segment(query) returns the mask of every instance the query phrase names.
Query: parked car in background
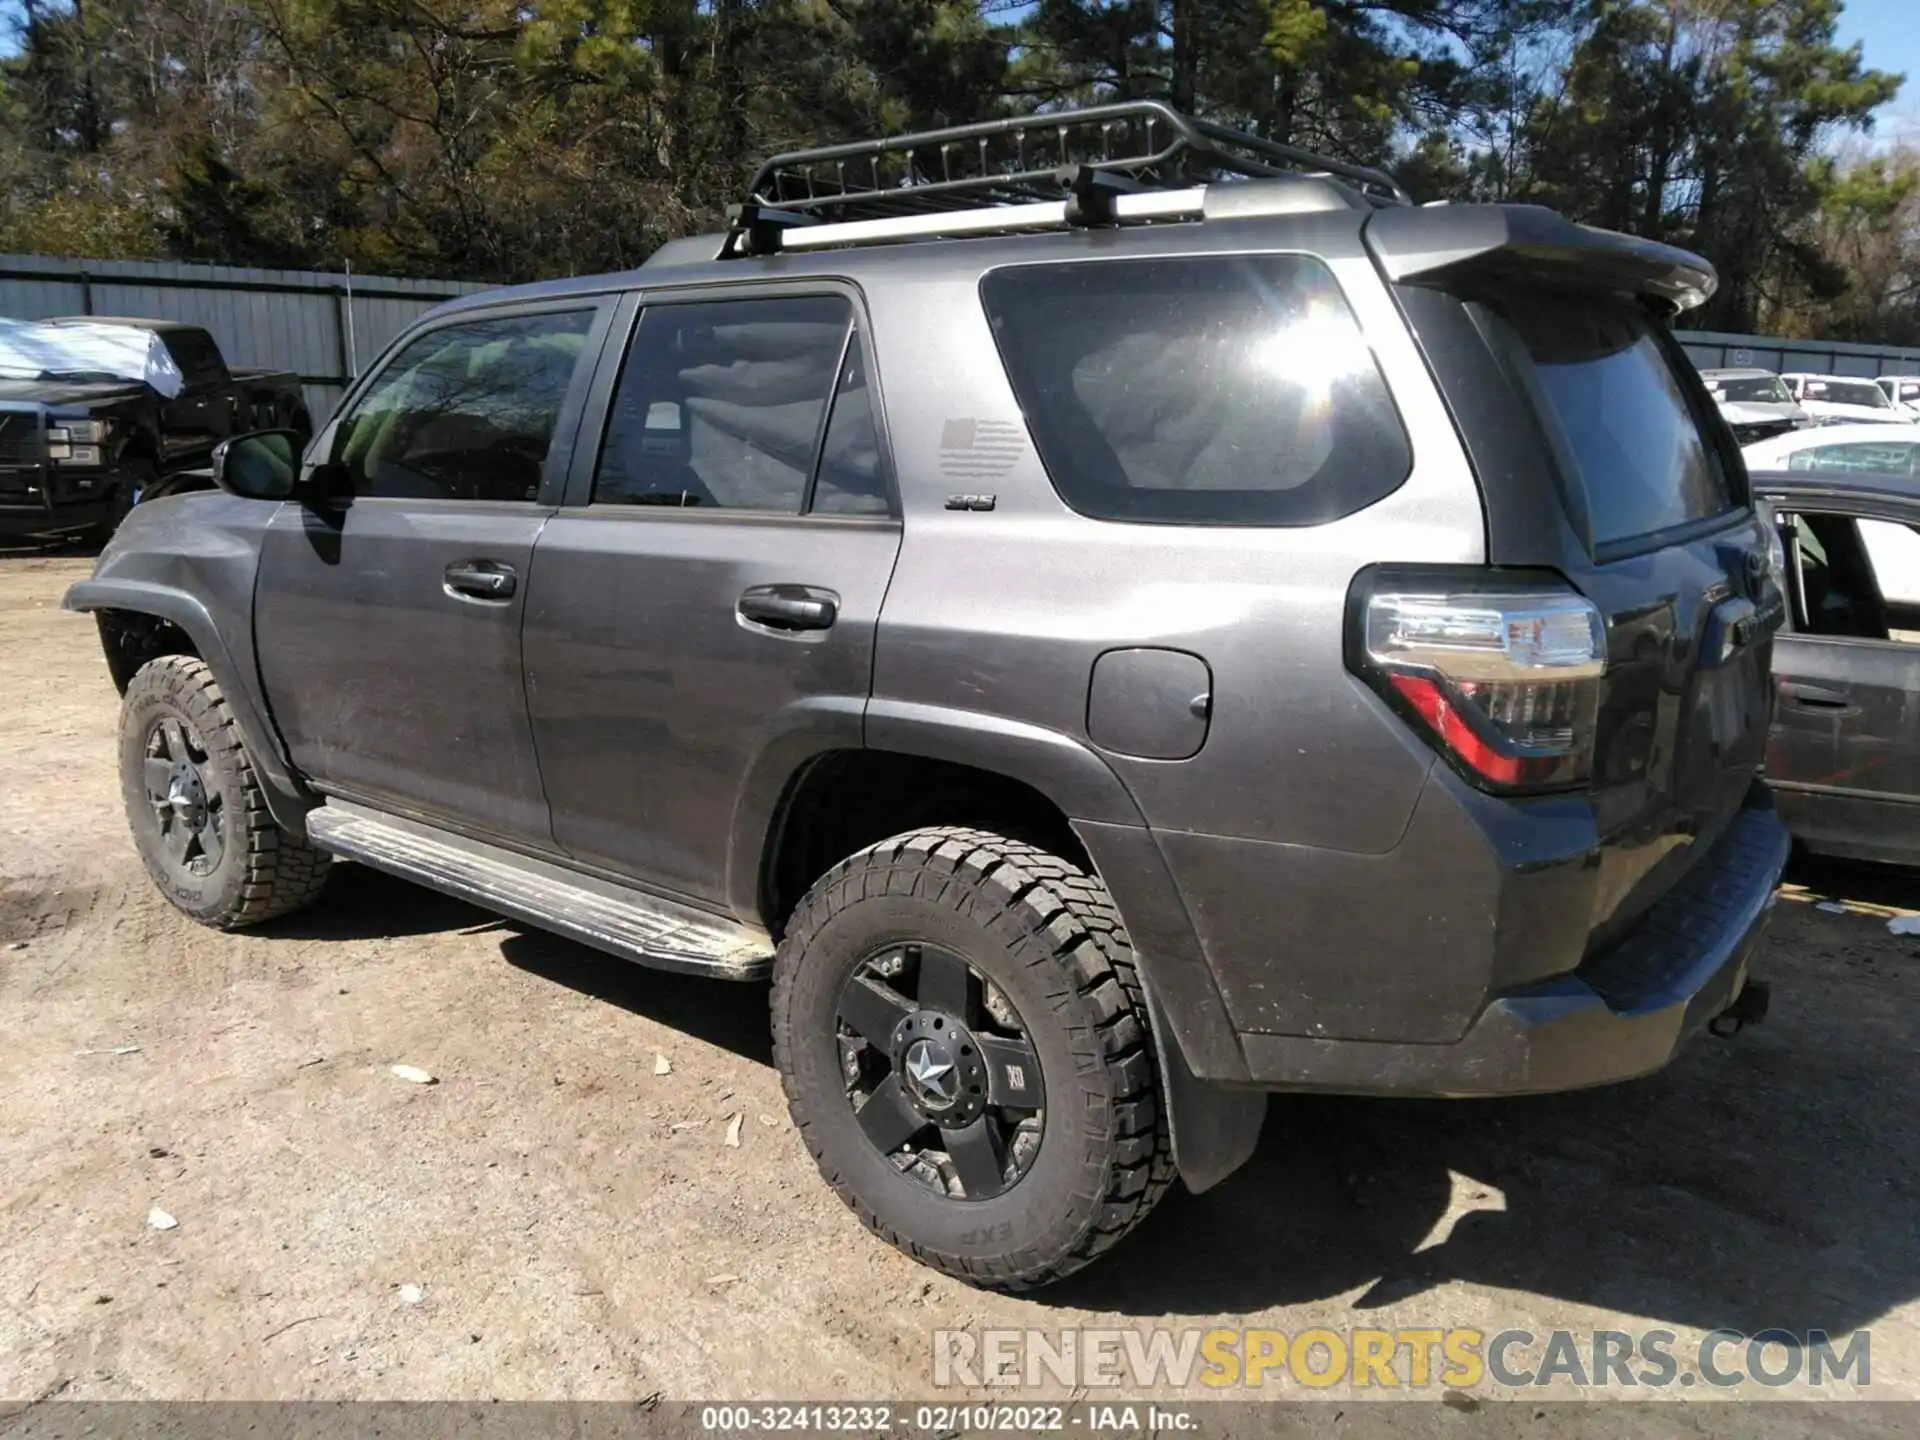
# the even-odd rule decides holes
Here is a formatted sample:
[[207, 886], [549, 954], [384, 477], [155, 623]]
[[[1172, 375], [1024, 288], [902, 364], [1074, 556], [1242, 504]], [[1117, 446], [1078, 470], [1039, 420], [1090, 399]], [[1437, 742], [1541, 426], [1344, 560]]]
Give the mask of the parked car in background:
[[1773, 663], [1779, 698], [1765, 766], [1780, 813], [1797, 841], [1816, 852], [1877, 861], [1920, 864], [1920, 491], [1910, 477], [1800, 470], [1758, 472], [1751, 477], [1757, 501], [1782, 540], [1789, 595], [1788, 627], [1774, 640]]
[[25, 536], [85, 532], [109, 536], [136, 501], [185, 486], [202, 487], [214, 447], [232, 435], [269, 427], [310, 433], [311, 425], [297, 375], [229, 367], [213, 337], [201, 327], [165, 321], [106, 317], [73, 317], [33, 322], [0, 321], [0, 535]]
[[[1797, 474], [1876, 477], [1896, 487], [1903, 483], [1910, 492], [1920, 496], [1920, 424], [1910, 425], [1846, 425], [1821, 427], [1743, 448], [1742, 454], [1751, 472], [1782, 471]], [[1900, 595], [1920, 601], [1920, 547], [1886, 527], [1870, 527], [1866, 532], [1868, 548], [1884, 583], [1893, 585]]]
[[1874, 380], [1799, 373], [1787, 373], [1780, 377], [1791, 396], [1817, 425], [1852, 423], [1902, 423], [1909, 418]]
[[1765, 369], [1709, 369], [1699, 372], [1720, 413], [1730, 426], [1738, 443], [1744, 446], [1813, 426], [1814, 422], [1792, 397], [1777, 374]]
[[1780, 470], [1832, 474], [1849, 473], [1920, 477], [1920, 423], [1827, 425], [1777, 436], [1766, 441], [1743, 446], [1742, 453], [1750, 471]]
[[1914, 419], [1920, 420], [1920, 376], [1908, 375], [1890, 375], [1881, 377], [1875, 382], [1895, 405], [1906, 409]]

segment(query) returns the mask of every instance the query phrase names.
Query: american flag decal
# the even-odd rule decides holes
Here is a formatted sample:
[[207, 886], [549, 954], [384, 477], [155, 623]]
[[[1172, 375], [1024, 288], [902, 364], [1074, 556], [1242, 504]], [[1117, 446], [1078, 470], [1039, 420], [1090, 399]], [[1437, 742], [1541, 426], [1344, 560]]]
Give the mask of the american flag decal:
[[1013, 468], [1025, 451], [1027, 443], [1025, 428], [1021, 423], [1000, 420], [969, 418], [950, 418], [944, 422], [941, 439], [939, 468], [943, 476], [958, 480], [989, 479], [1003, 475]]

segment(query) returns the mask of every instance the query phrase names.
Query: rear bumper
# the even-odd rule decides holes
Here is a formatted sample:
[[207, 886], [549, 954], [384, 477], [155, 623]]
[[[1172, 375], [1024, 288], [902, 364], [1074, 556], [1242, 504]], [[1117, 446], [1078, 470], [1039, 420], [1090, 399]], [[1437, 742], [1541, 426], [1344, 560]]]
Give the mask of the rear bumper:
[[1251, 1078], [1262, 1088], [1464, 1097], [1562, 1091], [1624, 1080], [1655, 1071], [1668, 1062], [1685, 1041], [1731, 1004], [1746, 984], [1749, 954], [1764, 930], [1789, 848], [1788, 833], [1761, 792], [1685, 877], [1615, 948], [1570, 974], [1504, 993], [1490, 1003], [1459, 1040], [1440, 1044], [1385, 1043], [1257, 1034], [1241, 1036]]

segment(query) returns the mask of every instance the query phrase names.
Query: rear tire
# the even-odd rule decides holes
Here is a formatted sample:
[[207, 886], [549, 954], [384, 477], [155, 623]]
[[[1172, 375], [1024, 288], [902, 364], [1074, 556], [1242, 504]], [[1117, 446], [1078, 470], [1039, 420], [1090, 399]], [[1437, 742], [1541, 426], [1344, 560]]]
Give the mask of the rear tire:
[[123, 699], [120, 726], [120, 759], [123, 799], [136, 846], [153, 882], [176, 908], [199, 923], [223, 930], [252, 925], [289, 913], [311, 902], [325, 885], [329, 856], [278, 826], [269, 813], [254, 767], [212, 671], [198, 658], [171, 654], [148, 662], [132, 677]]
[[[937, 826], [897, 836], [858, 853], [818, 879], [796, 910], [776, 955], [772, 998], [774, 1053], [794, 1120], [829, 1185], [870, 1229], [913, 1259], [987, 1289], [1023, 1289], [1057, 1281], [1105, 1253], [1149, 1213], [1175, 1174], [1145, 1004], [1125, 931], [1100, 880], [1038, 848], [981, 831]], [[960, 1091], [975, 1077], [988, 1083], [972, 1111], [948, 1109], [965, 1101], [930, 1096], [905, 1063], [937, 1022], [969, 1042], [934, 1054], [961, 1064]], [[1004, 1124], [992, 1153], [1003, 1171], [973, 1188], [960, 1155], [982, 1105]], [[991, 1077], [994, 1055], [1030, 1056], [1039, 1070], [1039, 1112], [994, 1097], [1024, 1094]], [[894, 1035], [893, 1041], [858, 1038], [846, 1001], [855, 984], [877, 986], [897, 1006], [865, 1029]], [[968, 976], [959, 1006], [928, 1001], [931, 958]], [[889, 1082], [888, 1104], [905, 1094], [900, 1124], [865, 1123]], [[917, 1126], [911, 1137], [885, 1151], [868, 1135]], [[987, 1055], [987, 1074], [968, 1072], [959, 1055]]]

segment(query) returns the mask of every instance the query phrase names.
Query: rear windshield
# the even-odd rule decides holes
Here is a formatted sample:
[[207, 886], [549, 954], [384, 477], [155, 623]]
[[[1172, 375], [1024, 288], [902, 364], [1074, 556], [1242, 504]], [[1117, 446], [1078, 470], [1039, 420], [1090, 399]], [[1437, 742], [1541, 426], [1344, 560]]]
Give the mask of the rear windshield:
[[1080, 513], [1102, 519], [1222, 525], [1312, 526], [1354, 512], [1399, 488], [1411, 470], [1410, 444], [1359, 325], [1326, 265], [1310, 256], [1270, 255], [1081, 262], [1012, 267], [991, 272], [982, 283], [983, 300], [1008, 372], [1045, 468], [1064, 502]]
[[1735, 507], [1734, 491], [1718, 454], [1702, 433], [1675, 368], [1673, 348], [1660, 340], [1651, 317], [1631, 303], [1522, 292], [1493, 303], [1519, 333], [1552, 420], [1556, 422], [1587, 500], [1596, 545], [1627, 540], [1726, 512]]

